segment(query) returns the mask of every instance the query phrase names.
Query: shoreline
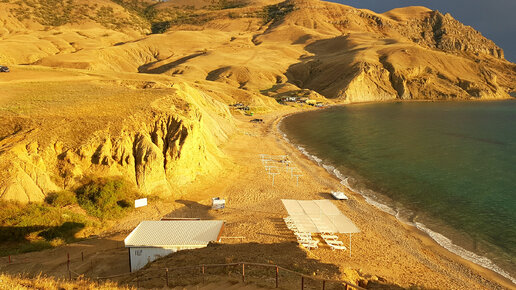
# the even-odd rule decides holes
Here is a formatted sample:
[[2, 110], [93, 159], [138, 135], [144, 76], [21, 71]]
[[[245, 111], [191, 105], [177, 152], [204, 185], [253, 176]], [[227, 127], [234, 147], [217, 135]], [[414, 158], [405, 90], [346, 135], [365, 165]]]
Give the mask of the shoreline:
[[[88, 277], [123, 276], [112, 280], [122, 283], [129, 281], [124, 278], [139, 275], [149, 278], [149, 284], [163, 267], [185, 263], [226, 263], [230, 261], [254, 261], [265, 258], [264, 263], [274, 263], [290, 269], [298, 269], [310, 275], [353, 282], [368, 281], [383, 281], [387, 286], [408, 288], [412, 287], [458, 289], [514, 289], [514, 284], [498, 274], [466, 260], [446, 250], [424, 233], [369, 204], [362, 195], [350, 192], [348, 201], [342, 202], [332, 201], [362, 232], [353, 235], [353, 252], [351, 258], [348, 251], [334, 251], [321, 240], [318, 249], [308, 251], [297, 244], [295, 237], [286, 227], [282, 218], [288, 215], [281, 203], [281, 199], [331, 199], [330, 191], [342, 188], [341, 180], [305, 156], [292, 144], [285, 141], [282, 134], [277, 129], [278, 123], [287, 116], [308, 111], [292, 107], [263, 114], [264, 124], [249, 123], [250, 117], [234, 115], [239, 128], [220, 146], [226, 158], [220, 172], [212, 176], [203, 176], [185, 187], [182, 195], [140, 209], [100, 237], [47, 250], [13, 256], [13, 263], [0, 265], [1, 272], [16, 274], [25, 272], [34, 276], [41, 272], [48, 276], [66, 278], [66, 257], [69, 252], [72, 257], [71, 269]], [[194, 250], [163, 258], [153, 263], [137, 274], [127, 273], [127, 251], [123, 246], [123, 238], [142, 220], [158, 220], [164, 217], [195, 217], [203, 219], [219, 219], [225, 221], [224, 237], [245, 237], [240, 240], [233, 241], [229, 239], [213, 248]], [[273, 186], [259, 158], [260, 153], [276, 155], [288, 154], [290, 161], [303, 172], [298, 184], [289, 174], [279, 174]], [[217, 211], [211, 209], [211, 199], [214, 195], [226, 199], [226, 209]], [[348, 235], [339, 235], [339, 239], [347, 243]], [[163, 285], [161, 280], [154, 283], [148, 285]], [[82, 250], [85, 258], [83, 263], [80, 257]]]
[[[403, 208], [397, 210], [366, 194], [360, 190], [355, 189], [347, 182], [348, 178], [356, 178], [352, 176], [345, 176], [332, 164], [325, 164], [317, 155], [313, 154], [305, 149], [302, 144], [297, 144], [291, 141], [288, 136], [280, 127], [283, 120], [293, 115], [307, 113], [316, 111], [317, 110], [299, 111], [289, 113], [282, 116], [275, 123], [275, 127], [278, 134], [282, 136], [282, 140], [288, 144], [311, 161], [317, 166], [323, 168], [327, 173], [340, 181], [348, 193], [351, 192], [362, 197], [364, 201], [378, 210], [388, 214], [393, 217], [404, 227], [423, 240], [431, 240], [424, 243], [445, 251], [449, 254], [453, 255], [457, 260], [480, 272], [485, 272], [491, 276], [502, 282], [501, 284], [510, 283], [503, 286], [509, 288], [516, 287], [516, 279], [503, 269], [498, 266], [489, 258], [479, 255], [456, 244], [450, 239], [436, 231], [432, 230], [422, 223], [404, 220], [399, 216], [400, 212]], [[450, 102], [495, 102], [499, 101], [501, 102], [515, 100], [512, 98], [507, 99], [485, 100], [453, 100]], [[357, 105], [380, 104], [377, 102], [367, 102], [363, 103], [337, 104], [323, 108], [323, 110], [342, 106]], [[448, 102], [451, 100], [409, 100], [409, 102], [418, 102], [422, 103], [433, 102]], [[403, 103], [406, 101], [400, 100], [393, 100], [385, 103]]]

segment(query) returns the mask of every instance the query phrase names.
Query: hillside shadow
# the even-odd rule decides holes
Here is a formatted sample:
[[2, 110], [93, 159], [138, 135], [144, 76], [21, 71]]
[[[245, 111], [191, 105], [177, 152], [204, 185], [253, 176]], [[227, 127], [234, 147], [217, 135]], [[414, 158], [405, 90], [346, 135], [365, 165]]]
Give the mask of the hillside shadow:
[[0, 227], [0, 256], [4, 256], [37, 251], [54, 247], [53, 246], [52, 241], [58, 241], [67, 243], [77, 241], [76, 234], [85, 227], [86, 224], [74, 222], [66, 222], [59, 226], [25, 226], [23, 227], [7, 226]]
[[199, 52], [184, 57], [174, 61], [162, 65], [151, 69], [151, 67], [163, 61], [161, 60], [157, 61], [146, 64], [139, 67], [138, 70], [139, 73], [160, 74], [162, 74], [178, 66], [179, 65], [184, 63], [193, 58], [206, 54], [206, 52]]
[[[311, 276], [315, 273], [326, 276], [338, 277], [342, 274], [338, 266], [313, 259], [309, 252], [299, 247], [295, 241], [270, 244], [252, 243], [228, 244], [211, 244], [205, 248], [179, 251], [155, 261], [131, 276], [118, 280], [124, 284], [135, 285], [139, 283], [140, 287], [151, 288], [165, 287], [163, 277], [156, 277], [163, 273], [165, 268], [169, 268], [168, 276], [170, 286], [179, 286], [196, 284], [203, 281], [202, 272], [197, 267], [191, 268], [195, 265], [212, 265], [217, 264], [221, 266], [205, 266], [205, 274], [218, 279], [225, 277], [234, 277], [242, 279], [241, 265], [226, 266], [222, 264], [245, 262], [279, 266], [302, 274]], [[274, 286], [275, 267], [268, 267], [253, 265], [247, 265], [245, 271], [246, 281], [267, 281], [264, 286]], [[299, 284], [300, 276], [280, 269], [281, 285], [285, 286], [294, 283]], [[307, 290], [311, 282], [307, 279], [305, 284]]]
[[71, 242], [76, 240], [75, 235], [86, 226], [84, 223], [70, 222], [66, 222], [61, 225], [55, 227], [51, 227], [39, 233], [38, 236], [42, 237], [49, 241], [54, 239], [59, 238], [67, 242]]
[[[303, 289], [349, 289], [343, 283], [327, 281], [323, 287], [322, 279], [346, 281], [346, 274], [337, 265], [318, 260], [317, 249], [309, 251], [302, 248], [295, 242], [286, 241], [278, 243], [267, 244], [253, 242], [249, 243], [229, 244], [212, 243], [205, 248], [179, 251], [159, 259], [149, 264], [137, 272], [115, 279], [120, 285], [134, 286], [142, 288], [182, 287], [192, 285], [208, 289], [209, 285], [218, 289], [225, 289], [213, 286], [231, 281], [231, 284], [242, 282], [249, 283], [269, 289], [276, 287], [276, 280], [280, 289], [299, 289], [301, 285], [301, 275], [304, 275], [303, 284]], [[347, 282], [369, 289], [406, 289], [381, 277], [366, 275]], [[414, 289], [426, 289], [414, 285]], [[244, 262], [245, 271], [242, 270]]]
[[109, 237], [104, 238], [92, 238], [56, 247], [40, 249], [36, 252], [23, 253], [10, 256], [10, 263], [7, 257], [1, 258], [0, 268], [0, 272], [12, 275], [21, 275], [28, 278], [36, 278], [40, 276], [45, 276], [51, 279], [59, 279], [68, 278], [67, 263], [69, 257], [70, 261], [70, 266], [72, 281], [82, 275], [85, 279], [90, 279], [94, 280], [98, 277], [104, 277], [114, 275], [128, 275], [130, 269], [129, 264], [128, 250], [124, 246], [123, 241]]
[[184, 200], [176, 200], [176, 202], [184, 205], [185, 206], [170, 212], [163, 217], [168, 218], [193, 218], [208, 219], [212, 219], [215, 217], [210, 213], [211, 209], [212, 211], [211, 206], [205, 205], [199, 203], [194, 201]]
[[29, 242], [27, 236], [33, 233], [38, 232], [52, 228], [48, 226], [24, 226], [20, 227], [8, 226], [0, 226], [0, 243], [15, 242]]
[[[303, 48], [311, 54], [303, 55], [299, 58], [299, 62], [289, 66], [285, 74], [289, 83], [293, 84], [302, 89], [309, 89], [315, 91], [328, 98], [333, 97], [328, 93], [334, 90], [333, 88], [345, 79], [349, 79], [351, 74], [356, 73], [351, 70], [345, 68], [352, 63], [358, 53], [368, 48], [359, 46], [351, 40], [349, 35], [343, 35], [334, 38], [318, 40], [310, 43]], [[310, 39], [305, 37], [301, 41], [306, 41]]]
[[85, 227], [85, 223], [70, 222], [66, 222], [59, 226], [23, 226], [19, 227], [13, 226], [4, 226], [0, 227], [0, 243], [27, 242], [31, 241], [26, 237], [34, 235], [41, 237], [49, 241], [53, 239], [59, 238], [65, 241], [71, 241], [75, 240], [75, 234], [77, 233]]

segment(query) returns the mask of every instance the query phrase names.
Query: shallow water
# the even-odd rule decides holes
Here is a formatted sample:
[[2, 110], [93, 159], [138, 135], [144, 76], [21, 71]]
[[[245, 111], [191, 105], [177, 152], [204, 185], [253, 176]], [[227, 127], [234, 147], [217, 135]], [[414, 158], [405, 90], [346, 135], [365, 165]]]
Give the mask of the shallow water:
[[321, 163], [334, 166], [343, 179], [350, 176], [351, 187], [376, 201], [386, 205], [392, 213], [426, 231], [445, 247], [469, 259], [508, 276], [516, 277], [516, 101], [481, 102], [394, 103], [345, 106], [294, 115], [283, 120], [281, 128], [290, 139], [321, 159]]

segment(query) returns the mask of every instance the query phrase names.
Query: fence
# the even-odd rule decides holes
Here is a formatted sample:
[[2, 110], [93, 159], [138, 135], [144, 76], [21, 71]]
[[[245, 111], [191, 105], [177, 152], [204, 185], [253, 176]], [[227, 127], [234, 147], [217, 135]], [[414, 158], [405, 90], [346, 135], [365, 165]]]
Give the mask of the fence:
[[[327, 279], [307, 275], [276, 265], [245, 262], [240, 262], [236, 263], [216, 264], [205, 264], [190, 266], [161, 268], [160, 271], [156, 271], [157, 275], [148, 276], [143, 273], [135, 273], [135, 279], [129, 283], [135, 283], [138, 288], [145, 282], [155, 279], [161, 280], [161, 286], [171, 287], [180, 286], [173, 282], [173, 280], [180, 281], [188, 281], [187, 277], [191, 278], [200, 276], [202, 283], [206, 283], [207, 278], [211, 275], [207, 272], [209, 268], [223, 268], [230, 278], [232, 274], [237, 274], [243, 283], [251, 279], [250, 268], [264, 268], [273, 269], [272, 274], [269, 270], [270, 275], [264, 275], [268, 278], [264, 278], [263, 271], [259, 276], [253, 278], [260, 278], [261, 282], [272, 282], [272, 285], [266, 285], [279, 288], [282, 281], [281, 274], [289, 274], [295, 277], [298, 281], [298, 285], [292, 284], [292, 279], [288, 279], [281, 286], [289, 286], [289, 288], [308, 289], [309, 285], [311, 289], [344, 289], [348, 290], [353, 289], [365, 289], [347, 281]], [[97, 277], [96, 280], [103, 280], [117, 278], [129, 275], [134, 273], [127, 273], [126, 274], [104, 277]], [[189, 272], [191, 273], [178, 274], [178, 271]], [[210, 274], [220, 278], [221, 274]], [[158, 286], [155, 281], [152, 286]], [[238, 271], [231, 272], [231, 268]], [[173, 277], [173, 273], [176, 273], [176, 278]]]
[[[70, 254], [66, 253], [66, 272], [62, 272], [70, 280], [79, 278], [88, 277], [93, 280], [101, 281], [111, 279], [117, 280], [133, 275], [133, 279], [123, 283], [133, 284], [138, 287], [147, 282], [154, 279], [159, 280], [153, 282], [153, 288], [166, 286], [169, 287], [181, 286], [177, 282], [191, 281], [195, 278], [197, 283], [201, 282], [205, 283], [209, 277], [220, 280], [221, 276], [226, 275], [229, 277], [238, 279], [244, 282], [255, 279], [261, 284], [266, 283], [268, 287], [296, 289], [321, 289], [325, 290], [336, 289], [364, 289], [347, 281], [341, 280], [335, 280], [306, 275], [277, 265], [245, 262], [218, 264], [205, 264], [189, 266], [161, 268], [150, 274], [141, 272], [131, 273], [130, 272], [118, 275], [103, 277], [97, 277], [93, 276], [93, 271], [94, 265], [93, 260], [85, 261], [85, 255], [82, 251], [79, 258], [71, 259]], [[89, 270], [82, 274], [72, 270], [71, 263], [72, 260], [79, 262], [79, 268], [86, 266], [90, 266]], [[213, 272], [209, 273], [209, 269], [214, 269], [216, 268], [220, 269], [218, 273]], [[9, 265], [13, 262], [10, 255], [7, 260]], [[265, 273], [262, 271], [258, 273], [257, 269], [265, 269]], [[222, 267], [222, 274], [220, 271]]]

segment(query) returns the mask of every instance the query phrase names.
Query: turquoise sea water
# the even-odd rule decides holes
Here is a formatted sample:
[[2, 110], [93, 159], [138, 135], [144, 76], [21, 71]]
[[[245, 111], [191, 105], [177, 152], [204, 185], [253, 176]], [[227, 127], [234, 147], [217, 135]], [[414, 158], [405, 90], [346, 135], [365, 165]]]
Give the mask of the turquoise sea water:
[[354, 190], [377, 202], [389, 206], [391, 212], [404, 221], [412, 223], [428, 233], [442, 245], [454, 252], [498, 272], [515, 281], [516, 273], [516, 101], [495, 102], [467, 102], [401, 103], [354, 105], [294, 115], [285, 119], [280, 128], [293, 143], [301, 146], [342, 179]]

